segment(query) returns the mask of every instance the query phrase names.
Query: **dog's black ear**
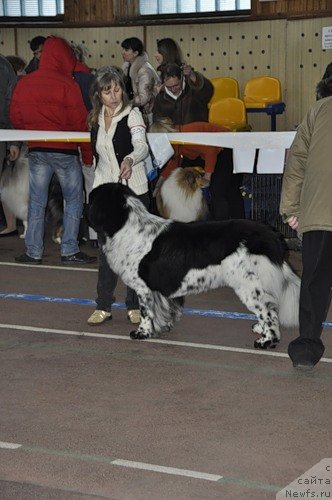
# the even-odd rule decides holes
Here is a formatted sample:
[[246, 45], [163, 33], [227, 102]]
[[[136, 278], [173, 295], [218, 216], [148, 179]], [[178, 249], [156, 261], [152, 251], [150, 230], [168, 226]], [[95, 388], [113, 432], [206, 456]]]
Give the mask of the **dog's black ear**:
[[98, 233], [102, 232], [103, 221], [104, 217], [103, 216], [103, 212], [99, 209], [100, 205], [99, 201], [100, 195], [97, 188], [91, 192], [89, 196], [88, 221], [89, 225]]
[[90, 193], [89, 200], [89, 212], [88, 217], [90, 225], [98, 233], [104, 233], [111, 237], [124, 226], [127, 220], [129, 212], [129, 209], [127, 205], [127, 196], [132, 193], [130, 189], [118, 183], [107, 183], [99, 186]]

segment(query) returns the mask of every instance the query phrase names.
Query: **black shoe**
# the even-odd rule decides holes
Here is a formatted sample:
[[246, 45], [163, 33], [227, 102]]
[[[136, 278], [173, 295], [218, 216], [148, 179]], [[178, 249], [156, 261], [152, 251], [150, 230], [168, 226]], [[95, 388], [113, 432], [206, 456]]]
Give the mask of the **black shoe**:
[[18, 231], [17, 229], [6, 233], [0, 233], [0, 237], [2, 238], [3, 237], [8, 237], [16, 235], [18, 235]]
[[61, 258], [61, 262], [65, 264], [87, 264], [95, 262], [97, 259], [96, 257], [90, 256], [82, 252], [76, 252], [78, 253], [72, 255], [66, 256], [62, 256]]
[[29, 264], [38, 265], [42, 264], [42, 259], [33, 258], [28, 255], [26, 253], [21, 255], [20, 256], [15, 258], [15, 261], [18, 263], [24, 263]]
[[288, 349], [288, 353], [293, 363], [294, 368], [301, 370], [309, 370], [313, 368], [320, 360], [324, 353], [324, 346], [320, 338], [308, 338], [298, 337], [289, 344]]

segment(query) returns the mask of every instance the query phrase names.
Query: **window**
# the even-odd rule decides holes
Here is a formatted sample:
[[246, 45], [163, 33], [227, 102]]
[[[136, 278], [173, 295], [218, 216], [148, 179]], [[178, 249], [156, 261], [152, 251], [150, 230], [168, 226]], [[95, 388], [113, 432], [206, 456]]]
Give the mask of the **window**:
[[60, 15], [64, 15], [64, 0], [0, 0], [0, 16], [16, 17], [25, 16], [37, 17], [42, 16], [48, 17]]
[[251, 7], [251, 0], [139, 0], [140, 4], [140, 15], [147, 15], [174, 14], [218, 12], [244, 10], [249, 10]]

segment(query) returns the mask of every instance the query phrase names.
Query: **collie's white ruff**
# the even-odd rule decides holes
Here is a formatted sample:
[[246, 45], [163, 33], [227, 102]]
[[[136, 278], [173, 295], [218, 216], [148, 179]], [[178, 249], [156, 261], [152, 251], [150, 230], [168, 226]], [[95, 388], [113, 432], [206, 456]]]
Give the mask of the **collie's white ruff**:
[[207, 217], [208, 209], [207, 204], [204, 196], [202, 190], [208, 183], [195, 167], [188, 167], [182, 168], [180, 167], [173, 170], [169, 177], [163, 183], [156, 198], [157, 206], [159, 213], [162, 217], [171, 219], [182, 222], [189, 222], [197, 220], [203, 220]]
[[0, 181], [0, 197], [2, 201], [16, 217], [23, 222], [24, 230], [23, 234], [20, 235], [21, 239], [25, 237], [27, 227], [29, 192], [29, 169], [27, 152], [27, 148], [25, 147], [21, 149], [19, 157], [12, 166], [6, 166], [2, 173]]

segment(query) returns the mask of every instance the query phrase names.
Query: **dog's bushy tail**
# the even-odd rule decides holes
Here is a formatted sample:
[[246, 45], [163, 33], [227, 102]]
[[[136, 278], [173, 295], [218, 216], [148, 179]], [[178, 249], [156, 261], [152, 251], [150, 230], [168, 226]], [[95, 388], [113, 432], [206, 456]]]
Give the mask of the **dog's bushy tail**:
[[299, 318], [299, 306], [300, 284], [300, 279], [291, 268], [287, 262], [282, 263], [282, 270], [284, 281], [280, 297], [279, 308], [279, 319], [281, 324], [287, 327], [298, 326]]

